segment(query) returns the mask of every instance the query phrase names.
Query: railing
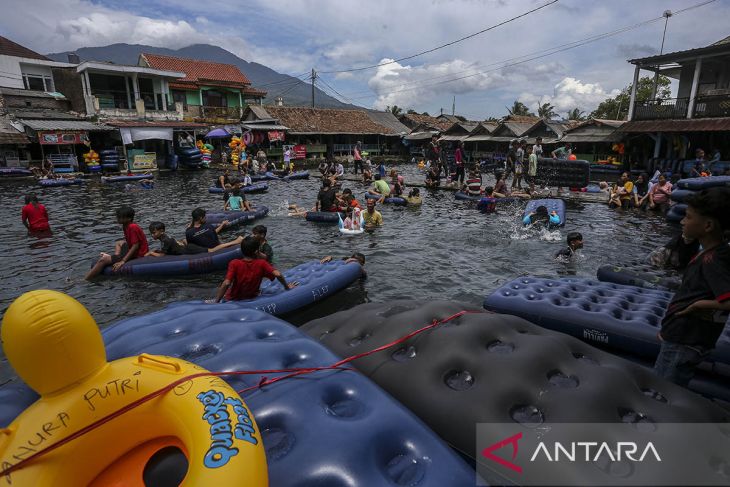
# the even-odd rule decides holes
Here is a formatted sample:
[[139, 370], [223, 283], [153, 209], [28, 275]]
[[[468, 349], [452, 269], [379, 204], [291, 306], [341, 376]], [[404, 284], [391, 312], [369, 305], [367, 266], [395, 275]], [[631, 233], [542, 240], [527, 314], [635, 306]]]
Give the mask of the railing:
[[129, 101], [127, 91], [99, 90], [92, 89], [92, 95], [98, 99], [100, 109], [135, 109], [134, 105], [129, 106]]
[[[340, 153], [343, 154], [352, 154], [355, 146], [355, 144], [334, 144], [333, 152], [336, 154]], [[361, 144], [361, 150], [365, 152], [369, 152], [371, 154], [380, 152], [380, 147], [376, 144]]]
[[196, 105], [188, 105], [184, 116], [201, 119], [227, 119], [240, 120], [242, 113], [242, 109], [239, 107], [219, 107]]
[[730, 117], [730, 96], [726, 95], [702, 95], [697, 97], [694, 109], [693, 116], [697, 118], [710, 117]]
[[641, 102], [636, 102], [634, 110], [633, 120], [679, 119], [686, 118], [688, 106], [688, 98], [672, 98], [670, 99], [661, 99], [649, 100]]

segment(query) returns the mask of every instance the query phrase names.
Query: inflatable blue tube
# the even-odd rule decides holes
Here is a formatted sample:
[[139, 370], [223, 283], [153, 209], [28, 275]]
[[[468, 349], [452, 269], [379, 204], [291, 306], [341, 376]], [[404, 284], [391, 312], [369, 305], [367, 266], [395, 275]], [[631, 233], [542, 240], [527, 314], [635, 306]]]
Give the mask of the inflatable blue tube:
[[523, 213], [523, 218], [536, 210], [539, 206], [545, 206], [549, 213], [556, 211], [560, 221], [559, 226], [563, 226], [565, 223], [565, 202], [560, 199], [538, 199], [536, 200], [529, 200]]
[[692, 195], [697, 193], [697, 191], [685, 189], [674, 189], [670, 195], [670, 199], [673, 201], [683, 203], [686, 199], [688, 197]]
[[[264, 182], [258, 182], [251, 185], [242, 187], [240, 188], [242, 193], [253, 193], [264, 192], [268, 191], [268, 183]], [[208, 192], [214, 194], [221, 194], [225, 192], [222, 188], [215, 186], [210, 186]]]
[[230, 221], [226, 228], [230, 228], [256, 220], [265, 217], [269, 211], [268, 207], [264, 206], [260, 206], [251, 211], [232, 211], [210, 212], [206, 213], [206, 219], [207, 223], [216, 226], [223, 222], [225, 220]]
[[39, 186], [47, 187], [66, 186], [77, 185], [83, 183], [83, 180], [79, 178], [75, 179], [69, 179], [62, 178], [58, 179], [42, 179], [38, 181]]
[[586, 192], [589, 193], [601, 193], [602, 191], [600, 187], [595, 185], [590, 185], [586, 187]]
[[219, 250], [212, 253], [188, 254], [176, 256], [172, 255], [157, 257], [144, 257], [131, 260], [121, 267], [119, 271], [114, 272], [111, 265], [104, 268], [103, 274], [110, 276], [139, 277], [154, 277], [183, 276], [208, 273], [227, 269], [228, 264], [231, 260], [243, 257], [239, 246]]
[[[454, 193], [455, 200], [473, 201], [477, 202], [481, 200], [483, 196], [479, 195], [480, 196], [470, 195], [460, 191]], [[508, 197], [502, 198], [496, 198], [496, 203], [511, 203], [516, 201], [520, 201], [520, 198]]]
[[634, 261], [616, 265], [604, 264], [597, 271], [597, 277], [599, 281], [646, 288], [650, 289], [669, 290], [677, 290], [681, 284], [681, 276], [675, 270], [657, 268], [643, 261]]
[[686, 211], [686, 205], [682, 204], [676, 204], [669, 209], [666, 215], [667, 221], [675, 223], [679, 223], [684, 218]]
[[282, 179], [287, 180], [294, 180], [307, 179], [311, 176], [310, 175], [308, 171], [297, 171], [299, 172], [294, 172], [288, 175], [283, 177]]
[[103, 175], [101, 179], [103, 183], [115, 183], [133, 181], [141, 180], [146, 179], [153, 179], [155, 175], [149, 174], [139, 174], [135, 175], [130, 175], [132, 176], [127, 175], [113, 176], [107, 177]]
[[[386, 197], [383, 202], [386, 204], [392, 204], [398, 206], [405, 206], [408, 204], [406, 199], [401, 197]], [[365, 197], [367, 199], [372, 199], [376, 200], [380, 198], [380, 196], [366, 192]]]
[[[519, 316], [540, 326], [572, 335], [584, 340], [641, 356], [654, 357], [658, 354], [660, 343], [657, 337], [665, 311], [672, 297], [670, 292], [575, 278], [549, 279], [529, 277], [522, 277], [514, 280], [502, 286], [485, 299], [483, 305], [487, 310]], [[709, 359], [730, 365], [730, 336], [723, 334], [715, 347]]]
[[340, 218], [338, 212], [317, 212], [311, 211], [306, 213], [305, 218], [308, 221], [321, 223], [334, 224], [338, 224]]
[[101, 166], [102, 166], [102, 169], [105, 169], [118, 170], [118, 162], [110, 163], [103, 162]]
[[16, 167], [0, 167], [0, 176], [8, 176], [10, 177], [15, 176], [32, 176], [33, 172], [29, 169]]
[[251, 175], [251, 179], [254, 183], [256, 181], [273, 180], [277, 180], [282, 178], [270, 172], [267, 172], [264, 174]]
[[[363, 375], [354, 371], [321, 371], [274, 383], [247, 392], [244, 396], [246, 404], [255, 418], [266, 448], [269, 485], [278, 487], [329, 486], [372, 486], [463, 487], [475, 485], [476, 473], [456, 453], [406, 408]], [[303, 367], [327, 367], [341, 360], [329, 350], [291, 325], [260, 311], [240, 310], [229, 304], [192, 304], [120, 321], [102, 331], [108, 360], [114, 360], [146, 353], [180, 358], [212, 371], [269, 370]], [[25, 408], [38, 398], [35, 393], [18, 381], [0, 386], [0, 424], [6, 426]], [[264, 375], [222, 376], [236, 391], [258, 385]], [[265, 374], [271, 379], [278, 374]]]
[[692, 190], [696, 191], [713, 187], [730, 187], [730, 176], [712, 176], [708, 177], [691, 178], [679, 180], [676, 185], [678, 188]]

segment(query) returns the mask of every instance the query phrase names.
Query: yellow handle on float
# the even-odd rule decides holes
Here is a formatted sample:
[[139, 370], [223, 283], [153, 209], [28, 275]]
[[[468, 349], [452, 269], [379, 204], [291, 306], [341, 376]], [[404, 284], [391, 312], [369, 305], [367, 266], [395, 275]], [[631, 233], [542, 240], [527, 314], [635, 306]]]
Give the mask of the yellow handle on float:
[[[137, 365], [140, 365], [153, 368], [162, 369], [168, 367], [173, 369], [175, 373], [180, 373], [182, 369], [181, 368], [180, 364], [172, 361], [168, 361], [163, 359], [158, 356], [154, 356], [147, 354], [142, 354], [137, 357]], [[150, 363], [144, 363], [146, 362], [152, 362]]]

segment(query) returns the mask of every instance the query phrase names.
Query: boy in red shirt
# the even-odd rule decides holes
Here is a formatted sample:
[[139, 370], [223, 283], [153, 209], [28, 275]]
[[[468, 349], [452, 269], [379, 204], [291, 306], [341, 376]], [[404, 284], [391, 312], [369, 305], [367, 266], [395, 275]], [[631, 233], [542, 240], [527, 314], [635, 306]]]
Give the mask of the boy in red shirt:
[[25, 206], [22, 208], [21, 213], [22, 222], [30, 232], [40, 232], [50, 230], [47, 211], [44, 205], [40, 204], [36, 195], [34, 194], [30, 194], [25, 197]]
[[297, 286], [298, 282], [287, 283], [282, 274], [271, 266], [265, 259], [256, 258], [260, 247], [260, 242], [252, 236], [246, 236], [241, 244], [243, 258], [234, 260], [229, 263], [226, 277], [218, 289], [216, 296], [213, 300], [207, 300], [206, 303], [219, 303], [225, 294], [226, 300], [240, 300], [253, 299], [259, 295], [261, 282], [265, 278], [271, 280], [275, 278], [288, 290]]
[[145, 235], [143, 231], [138, 225], [133, 222], [135, 212], [130, 206], [122, 206], [116, 210], [117, 222], [122, 225], [125, 239], [116, 241], [115, 246], [115, 252], [112, 256], [103, 252], [97, 262], [87, 274], [85, 279], [89, 280], [101, 273], [106, 266], [111, 265], [114, 272], [118, 272], [127, 261], [140, 257], [144, 257], [149, 251], [148, 243]]

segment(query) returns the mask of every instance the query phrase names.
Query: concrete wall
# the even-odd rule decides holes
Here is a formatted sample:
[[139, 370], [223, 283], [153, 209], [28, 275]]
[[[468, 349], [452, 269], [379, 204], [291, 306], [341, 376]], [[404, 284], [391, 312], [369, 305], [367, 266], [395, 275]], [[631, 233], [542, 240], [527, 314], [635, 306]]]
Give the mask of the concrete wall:
[[11, 95], [2, 95], [4, 99], [5, 108], [7, 111], [12, 113], [14, 108], [27, 109], [46, 109], [64, 111], [70, 109], [70, 104], [68, 100], [59, 100], [52, 98], [47, 98]]
[[22, 73], [20, 67], [20, 58], [6, 55], [0, 55], [0, 71], [2, 75], [0, 78], [0, 87], [18, 88], [23, 89], [24, 85], [22, 78]]
[[[54, 68], [52, 71], [56, 91], [64, 94], [69, 101], [72, 110], [82, 113], [86, 113], [86, 108], [81, 77], [74, 69]], [[93, 113], [89, 113], [91, 116]]]

